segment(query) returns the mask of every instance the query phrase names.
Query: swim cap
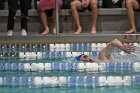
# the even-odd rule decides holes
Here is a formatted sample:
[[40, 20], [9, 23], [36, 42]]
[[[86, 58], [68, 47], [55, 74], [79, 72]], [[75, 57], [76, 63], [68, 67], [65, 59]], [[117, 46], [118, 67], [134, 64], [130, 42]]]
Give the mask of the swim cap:
[[80, 61], [81, 56], [85, 54], [82, 54], [80, 55], [76, 57], [75, 57], [77, 61]]

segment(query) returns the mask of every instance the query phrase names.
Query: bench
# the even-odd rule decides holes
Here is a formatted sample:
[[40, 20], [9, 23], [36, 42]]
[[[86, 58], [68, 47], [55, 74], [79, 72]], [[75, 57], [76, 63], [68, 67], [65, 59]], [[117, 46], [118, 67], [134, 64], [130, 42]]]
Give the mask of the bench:
[[[97, 22], [97, 32], [102, 34], [119, 34], [123, 33], [129, 29], [130, 27], [129, 21], [127, 16], [126, 9], [119, 8], [109, 9], [100, 8], [99, 10], [99, 14]], [[74, 22], [70, 12], [70, 10], [66, 10], [62, 9], [60, 11], [60, 25], [59, 23], [60, 29], [60, 33], [72, 33], [76, 30]], [[29, 32], [33, 32], [38, 33], [38, 32], [43, 30], [42, 27], [42, 25], [40, 23], [40, 17], [39, 19], [37, 10], [29, 10], [29, 26], [28, 28]], [[80, 17], [82, 28], [83, 26], [84, 33], [90, 33], [91, 17], [91, 13], [87, 11], [83, 12], [80, 12]], [[6, 32], [7, 22], [8, 10], [0, 10], [0, 32]], [[15, 25], [15, 31], [19, 31], [20, 27], [20, 11], [18, 10], [16, 15], [17, 17]], [[138, 13], [136, 13], [136, 23], [137, 31], [140, 31], [140, 20], [139, 18], [140, 14]], [[49, 21], [49, 25], [52, 29], [52, 24], [51, 20], [47, 20]]]

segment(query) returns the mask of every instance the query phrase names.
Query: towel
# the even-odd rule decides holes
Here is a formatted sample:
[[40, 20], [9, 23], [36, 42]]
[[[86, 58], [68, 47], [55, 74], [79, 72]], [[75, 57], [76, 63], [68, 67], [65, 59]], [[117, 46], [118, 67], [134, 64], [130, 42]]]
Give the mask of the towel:
[[[55, 0], [40, 0], [39, 2], [39, 6], [40, 10], [44, 11], [45, 10], [54, 9], [55, 7]], [[63, 2], [60, 0], [58, 0], [58, 7], [60, 8], [62, 6]]]

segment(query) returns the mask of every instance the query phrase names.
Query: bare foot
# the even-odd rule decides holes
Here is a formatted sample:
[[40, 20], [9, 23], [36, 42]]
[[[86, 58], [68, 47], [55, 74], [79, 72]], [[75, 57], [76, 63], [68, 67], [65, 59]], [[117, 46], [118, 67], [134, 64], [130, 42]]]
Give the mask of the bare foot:
[[80, 28], [78, 28], [76, 32], [73, 34], [77, 35], [81, 33], [82, 33], [82, 29]]
[[92, 33], [93, 35], [97, 34], [96, 31], [91, 31], [91, 35]]
[[137, 31], [134, 29], [130, 29], [130, 30], [125, 33], [127, 34], [133, 34]]
[[97, 33], [96, 31], [96, 27], [93, 26], [91, 30], [91, 34], [93, 34], [93, 35]]
[[47, 35], [49, 33], [49, 29], [45, 29], [45, 31], [40, 34], [42, 35]]
[[53, 34], [56, 34], [56, 28], [53, 28]]

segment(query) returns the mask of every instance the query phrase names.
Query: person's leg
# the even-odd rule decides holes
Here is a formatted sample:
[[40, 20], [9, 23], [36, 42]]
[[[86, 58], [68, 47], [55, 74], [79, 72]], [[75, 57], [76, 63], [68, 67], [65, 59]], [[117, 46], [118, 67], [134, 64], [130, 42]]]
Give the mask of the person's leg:
[[21, 14], [21, 29], [25, 29], [27, 32], [28, 25], [27, 27], [28, 21], [28, 11], [30, 6], [29, 3], [30, 5], [30, 0], [20, 0], [20, 4]]
[[77, 9], [83, 8], [81, 6], [81, 2], [78, 0], [73, 0], [75, 1], [71, 2], [71, 9], [72, 15], [76, 24], [77, 28], [76, 32], [73, 34], [79, 34], [83, 31], [82, 30], [80, 23], [79, 15]]
[[52, 17], [53, 21], [53, 34], [56, 34], [56, 10], [54, 8]]
[[44, 32], [43, 32], [40, 34], [45, 35], [49, 33], [49, 29], [47, 20], [47, 16], [45, 12], [46, 11], [40, 11], [40, 13], [41, 21], [45, 29]]
[[8, 19], [7, 30], [10, 31], [8, 30], [13, 30], [15, 21], [15, 15], [17, 10], [18, 4], [17, 6], [18, 0], [8, 0], [8, 11], [9, 9]]
[[133, 9], [138, 9], [139, 8], [139, 4], [138, 4], [137, 0], [126, 0], [126, 6], [128, 15], [130, 22], [131, 26], [130, 30], [125, 33], [129, 34], [135, 32], [136, 30], [135, 24], [134, 13]]
[[0, 0], [0, 10], [3, 10], [5, 5], [4, 3], [5, 1], [4, 0]]
[[96, 25], [98, 12], [97, 5], [97, 0], [90, 0], [90, 6], [92, 10], [92, 23], [91, 32], [92, 34], [96, 34]]
[[57, 10], [53, 9], [52, 20], [53, 18], [53, 34], [56, 34], [56, 11]]

